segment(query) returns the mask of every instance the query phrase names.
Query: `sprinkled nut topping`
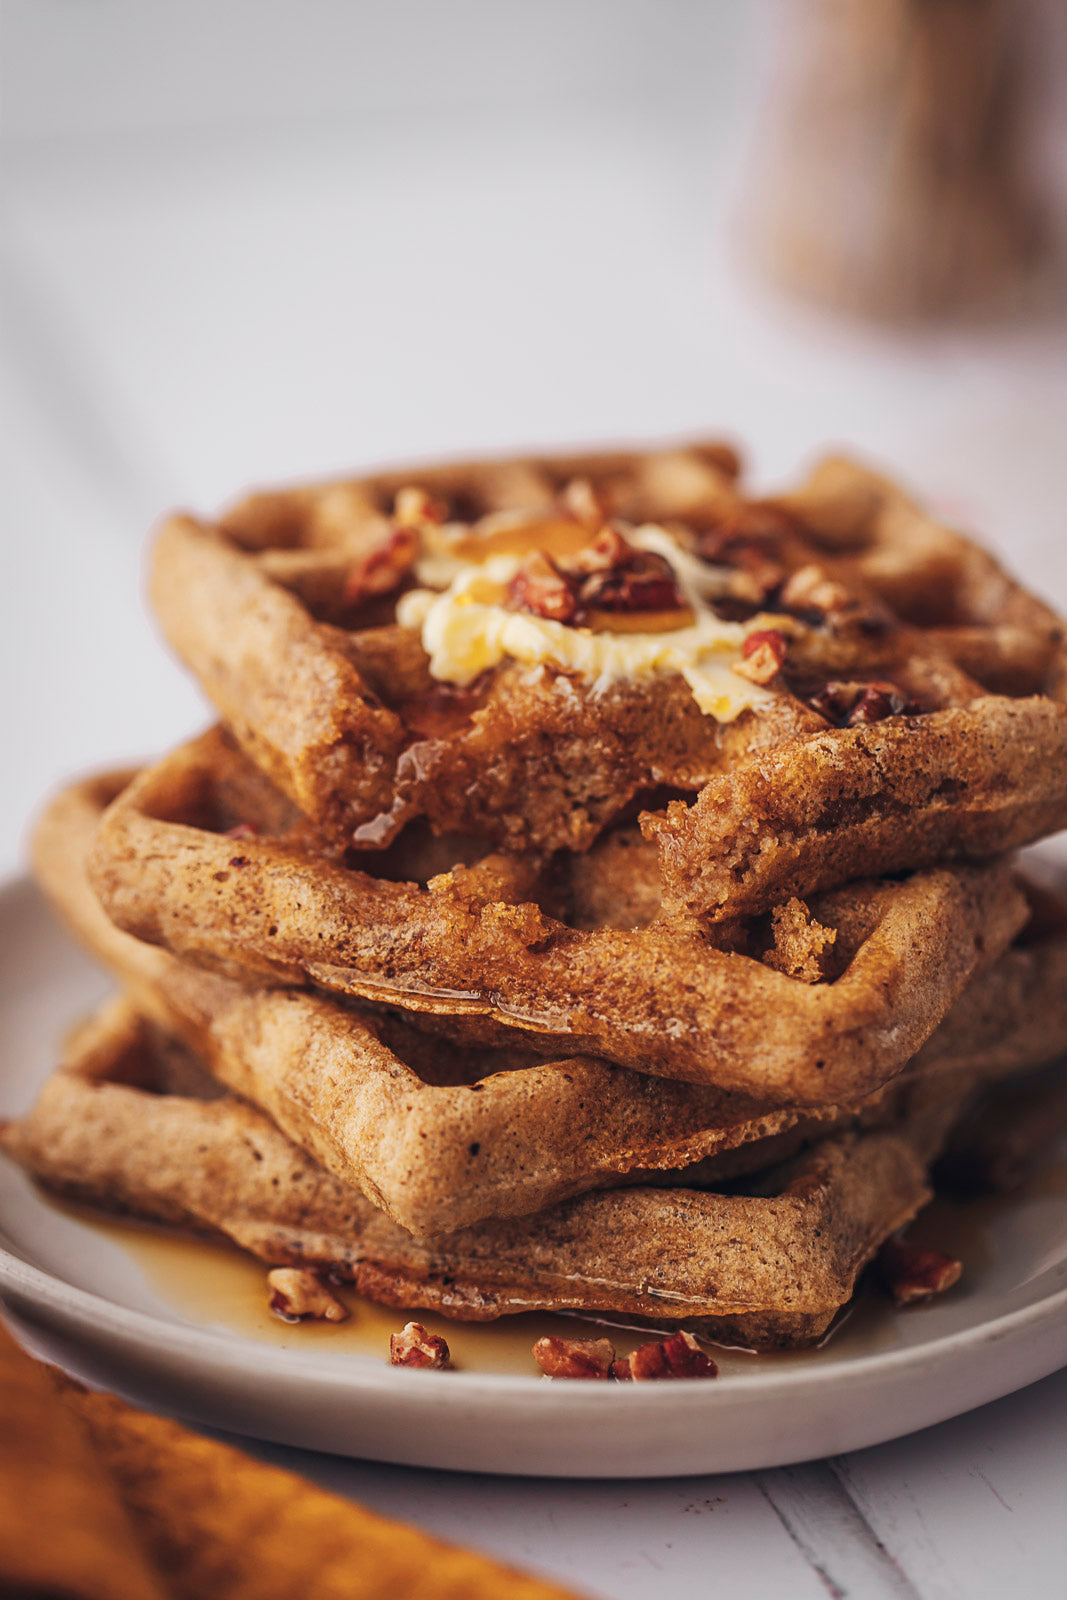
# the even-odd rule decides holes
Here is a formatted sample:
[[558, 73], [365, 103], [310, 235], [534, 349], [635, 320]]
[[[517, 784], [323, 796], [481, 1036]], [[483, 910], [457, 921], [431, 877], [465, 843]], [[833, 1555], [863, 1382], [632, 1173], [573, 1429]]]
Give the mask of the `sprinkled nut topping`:
[[785, 610], [803, 615], [812, 613], [822, 617], [840, 613], [852, 606], [853, 602], [847, 590], [834, 580], [828, 579], [818, 565], [810, 564], [800, 568], [790, 575], [781, 590], [781, 605]]
[[729, 525], [704, 531], [698, 538], [697, 553], [708, 564], [731, 569], [727, 592], [731, 599], [753, 606], [761, 606], [785, 580], [786, 572], [777, 555], [777, 545], [774, 537], [757, 537], [743, 527]]
[[920, 708], [894, 683], [881, 681], [865, 683], [841, 681], [832, 681], [808, 702], [814, 710], [838, 727], [851, 727], [874, 723], [895, 715], [914, 714]]
[[606, 525], [589, 545], [568, 559], [555, 560], [540, 551], [529, 555], [509, 584], [508, 601], [512, 608], [573, 626], [587, 625], [593, 612], [619, 613], [684, 612], [685, 604], [669, 562], [661, 555], [632, 547], [616, 529]]
[[409, 526], [400, 526], [393, 529], [381, 543], [350, 567], [345, 584], [343, 597], [345, 604], [352, 605], [372, 597], [388, 594], [398, 587], [410, 571], [418, 555], [419, 539], [417, 528]]
[[598, 529], [606, 523], [608, 512], [607, 498], [602, 491], [599, 495], [587, 478], [574, 478], [569, 481], [560, 493], [559, 501], [564, 513], [592, 529]]
[[395, 498], [393, 520], [397, 527], [418, 530], [428, 526], [437, 526], [444, 522], [449, 511], [444, 502], [432, 499], [426, 491], [417, 487], [409, 486], [399, 490]]
[[743, 643], [741, 660], [733, 664], [732, 670], [739, 675], [759, 684], [767, 684], [777, 675], [785, 659], [787, 644], [785, 636], [776, 630], [758, 630], [748, 635]]
[[508, 587], [508, 601], [512, 607], [560, 623], [577, 624], [579, 620], [578, 586], [576, 582], [565, 574], [549, 557], [541, 553], [535, 553], [527, 557]]

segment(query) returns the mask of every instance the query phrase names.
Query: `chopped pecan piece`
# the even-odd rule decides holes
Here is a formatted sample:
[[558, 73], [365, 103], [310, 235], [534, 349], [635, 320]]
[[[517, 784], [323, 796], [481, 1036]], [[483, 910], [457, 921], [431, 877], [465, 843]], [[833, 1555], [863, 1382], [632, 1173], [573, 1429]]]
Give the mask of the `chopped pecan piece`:
[[418, 554], [419, 536], [415, 528], [408, 526], [400, 526], [393, 529], [385, 539], [350, 568], [344, 587], [343, 600], [346, 605], [353, 605], [368, 598], [386, 594], [397, 588], [409, 572]]
[[829, 627], [838, 632], [858, 630], [861, 634], [873, 637], [884, 634], [894, 626], [894, 619], [890, 611], [879, 601], [871, 597], [861, 598], [851, 593], [843, 584], [827, 576], [817, 564], [812, 563], [798, 569], [790, 575], [781, 588], [776, 605], [786, 612], [814, 627]]
[[428, 525], [440, 525], [446, 520], [448, 509], [444, 502], [433, 500], [425, 490], [412, 486], [399, 489], [394, 502], [393, 522], [399, 528], [418, 530]]
[[580, 619], [576, 580], [567, 575], [547, 556], [538, 552], [528, 557], [510, 582], [507, 598], [513, 607], [550, 620], [566, 624], [577, 624]]
[[537, 1340], [533, 1347], [533, 1357], [543, 1372], [552, 1378], [608, 1380], [615, 1357], [614, 1347], [607, 1339], [575, 1340], [547, 1336]]
[[843, 613], [854, 605], [853, 599], [842, 585], [827, 577], [817, 564], [809, 564], [794, 571], [781, 588], [780, 603], [785, 610], [805, 616], [812, 615], [820, 619], [830, 615]]
[[900, 1238], [891, 1238], [884, 1243], [878, 1257], [878, 1270], [883, 1282], [898, 1306], [924, 1301], [952, 1287], [962, 1276], [962, 1263], [956, 1258], [935, 1249], [915, 1244]]
[[599, 528], [604, 524], [609, 513], [609, 506], [603, 491], [597, 492], [587, 478], [576, 478], [569, 481], [559, 495], [559, 501], [562, 508], [573, 519], [591, 528]]
[[257, 837], [257, 828], [249, 822], [243, 821], [224, 831], [223, 836], [237, 840]]
[[408, 1322], [400, 1333], [390, 1336], [390, 1361], [391, 1365], [438, 1369], [444, 1369], [450, 1366], [450, 1352], [446, 1341], [438, 1335], [430, 1335], [420, 1322]]
[[556, 561], [540, 551], [528, 557], [509, 585], [508, 600], [513, 607], [562, 623], [578, 627], [589, 621], [591, 612], [623, 614], [684, 611], [685, 604], [669, 561], [658, 554], [635, 549], [612, 526], [605, 526], [588, 546], [569, 559]]
[[565, 562], [567, 573], [574, 576], [605, 572], [626, 565], [635, 553], [617, 529], [609, 524], [602, 527], [593, 541]]
[[612, 1366], [612, 1376], [621, 1381], [641, 1381], [676, 1378], [716, 1378], [719, 1371], [714, 1360], [701, 1349], [695, 1337], [684, 1329], [662, 1341], [652, 1341], [641, 1346], [629, 1357], [617, 1359]]
[[883, 720], [889, 716], [902, 714], [908, 707], [908, 698], [895, 686], [888, 683], [868, 684], [849, 713], [848, 724], [852, 726], [867, 724]]
[[270, 1271], [267, 1278], [270, 1311], [281, 1320], [293, 1323], [309, 1320], [345, 1321], [348, 1315], [346, 1308], [334, 1297], [319, 1276], [309, 1270], [281, 1268]]
[[861, 683], [842, 681], [832, 681], [808, 702], [810, 707], [838, 727], [852, 727], [877, 722], [894, 715], [915, 713], [919, 708], [898, 686], [888, 682]]
[[780, 670], [785, 658], [787, 643], [785, 636], [779, 630], [757, 630], [746, 637], [742, 646], [742, 659], [733, 664], [732, 670], [739, 675], [757, 684], [765, 684], [771, 681]]
[[581, 584], [579, 596], [582, 606], [601, 611], [622, 613], [679, 611], [685, 607], [685, 602], [670, 564], [664, 557], [654, 552], [635, 551], [624, 545], [624, 553], [618, 562], [606, 570], [593, 572]]
[[786, 571], [779, 558], [780, 539], [783, 529], [774, 518], [755, 518], [739, 515], [728, 522], [702, 532], [697, 541], [697, 555], [710, 564], [734, 569], [729, 586], [731, 599], [759, 606], [785, 581]]

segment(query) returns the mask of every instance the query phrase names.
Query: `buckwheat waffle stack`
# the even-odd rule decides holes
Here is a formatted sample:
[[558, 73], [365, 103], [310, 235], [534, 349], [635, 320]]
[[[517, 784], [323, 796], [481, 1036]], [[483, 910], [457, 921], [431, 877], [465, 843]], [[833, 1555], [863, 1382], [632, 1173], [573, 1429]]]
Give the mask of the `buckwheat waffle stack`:
[[411, 1235], [305, 1155], [261, 1111], [228, 1096], [205, 1100], [168, 1092], [174, 1043], [159, 1045], [132, 1009], [111, 1005], [81, 1031], [32, 1112], [1, 1135], [6, 1149], [58, 1193], [151, 1220], [226, 1237], [271, 1265], [310, 1266], [348, 1280], [371, 1299], [477, 1321], [533, 1309], [604, 1311], [699, 1323], [703, 1331], [759, 1347], [783, 1347], [816, 1339], [850, 1295], [858, 1272], [885, 1238], [909, 1220], [929, 1196], [925, 1170], [961, 1100], [958, 1085], [889, 1129], [824, 1139], [792, 1163], [765, 1174], [755, 1192], [733, 1196], [682, 1188], [636, 1188], [587, 1194], [533, 1218], [483, 1223], [440, 1240]]
[[[676, 451], [532, 460], [400, 473], [249, 499], [214, 525], [175, 518], [158, 540], [152, 595], [166, 631], [251, 756], [320, 828], [346, 846], [380, 848], [419, 814], [440, 831], [470, 832], [521, 853], [584, 848], [629, 805], [647, 802], [646, 828], [659, 839], [668, 905], [700, 923], [755, 910], [857, 877], [1003, 853], [1067, 823], [1067, 660], [1060, 621], [973, 543], [941, 527], [884, 480], [844, 462], [828, 462], [798, 494], [767, 503], [743, 498], [730, 453], [713, 444]], [[664, 787], [698, 797], [656, 808]]]
[[[621, 1314], [666, 1326], [682, 1324], [710, 1338], [763, 1350], [799, 1347], [817, 1340], [852, 1294], [860, 1269], [930, 1198], [926, 1169], [973, 1093], [973, 1075], [958, 1073], [915, 1079], [885, 1126], [840, 1130], [722, 1192], [707, 1192], [694, 1172], [668, 1175], [665, 1185], [588, 1193], [533, 1217], [491, 1221], [441, 1237], [412, 1235], [311, 1159], [257, 1109], [217, 1090], [196, 1062], [125, 1002], [112, 1002], [73, 1036], [64, 1061], [29, 1115], [0, 1129], [0, 1145], [49, 1188], [64, 1196], [166, 1225], [227, 1238], [272, 1266], [310, 1267], [385, 1304], [479, 1322], [538, 1308]], [[1063, 1068], [1049, 1084], [1062, 1110]]]
[[[1067, 899], [1028, 880], [1009, 852], [1067, 820], [1067, 676], [1061, 623], [971, 542], [932, 521], [886, 481], [844, 462], [825, 463], [799, 491], [772, 501], [745, 498], [731, 451], [701, 448], [431, 469], [252, 498], [214, 525], [174, 518], [158, 541], [152, 592], [168, 633], [215, 700], [225, 722], [147, 768], [74, 784], [49, 807], [34, 838], [37, 874], [62, 915], [125, 992], [78, 1035], [35, 1109], [3, 1131], [5, 1149], [55, 1191], [159, 1222], [224, 1236], [275, 1268], [336, 1275], [386, 1304], [482, 1321], [534, 1308], [628, 1317], [772, 1349], [821, 1337], [871, 1259], [929, 1198], [929, 1168], [986, 1085], [1067, 1052]], [[1028, 1092], [1055, 1116], [1062, 1072]]]
[[901, 1079], [861, 1101], [809, 1108], [776, 1106], [743, 1095], [646, 1076], [590, 1057], [540, 1058], [519, 1047], [465, 1047], [412, 1029], [403, 1017], [286, 988], [243, 985], [193, 967], [118, 930], [104, 914], [85, 877], [85, 857], [102, 811], [130, 776], [118, 773], [73, 786], [55, 799], [37, 827], [33, 847], [38, 879], [81, 942], [118, 977], [141, 1012], [179, 1034], [221, 1082], [262, 1108], [288, 1136], [336, 1177], [359, 1189], [403, 1227], [426, 1234], [447, 1232], [485, 1218], [525, 1214], [587, 1189], [629, 1182], [699, 1163], [702, 1182], [736, 1177], [791, 1154], [829, 1129], [893, 1122], [915, 1076], [938, 1072], [994, 1077], [1044, 1062], [1067, 1049], [1067, 901], [1022, 884], [1037, 909], [1017, 942], [964, 993]]

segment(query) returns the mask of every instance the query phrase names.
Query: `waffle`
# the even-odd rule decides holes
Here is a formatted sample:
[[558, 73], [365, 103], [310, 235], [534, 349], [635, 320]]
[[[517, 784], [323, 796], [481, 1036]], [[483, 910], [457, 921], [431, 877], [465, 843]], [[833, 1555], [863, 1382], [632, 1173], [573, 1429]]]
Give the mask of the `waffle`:
[[[371, 596], [368, 604], [349, 604], [353, 574], [393, 537], [393, 502], [413, 478], [408, 471], [310, 489], [252, 496], [213, 526], [180, 516], [163, 526], [155, 550], [150, 593], [164, 630], [254, 760], [320, 827], [347, 843], [387, 844], [408, 818], [424, 813], [442, 830], [467, 829], [517, 850], [585, 847], [634, 795], [649, 784], [696, 788], [715, 757], [719, 727], [701, 715], [683, 685], [657, 686], [655, 693], [593, 693], [578, 681], [557, 687], [553, 679], [505, 665], [471, 695], [434, 683], [417, 632], [396, 625], [394, 596]], [[520, 507], [559, 523], [558, 492], [573, 478], [589, 480], [628, 518], [641, 521], [734, 504], [737, 457], [722, 445], [683, 450], [482, 463], [417, 471], [418, 484], [464, 519]]]
[[1010, 579], [987, 551], [935, 522], [889, 482], [844, 460], [825, 461], [801, 490], [778, 504], [801, 518], [822, 547], [839, 551], [839, 561], [921, 636], [924, 649], [950, 658], [965, 676], [927, 716], [887, 718], [864, 727], [826, 729], [772, 749], [758, 748], [709, 781], [691, 806], [674, 802], [644, 824], [661, 849], [666, 904], [677, 914], [704, 919], [741, 914], [863, 874], [893, 872], [938, 861], [987, 858], [1067, 826], [1067, 656], [1061, 619]]
[[[470, 833], [520, 855], [587, 848], [604, 828], [641, 804], [660, 847], [667, 906], [696, 925], [754, 911], [858, 877], [1001, 853], [1067, 824], [1067, 676], [1061, 623], [974, 544], [934, 523], [884, 480], [846, 463], [828, 462], [799, 493], [766, 503], [743, 499], [732, 454], [715, 445], [677, 450], [422, 469], [250, 498], [211, 526], [180, 516], [163, 527], [156, 548], [152, 595], [165, 630], [250, 755], [324, 832], [341, 844], [381, 849], [416, 815], [438, 830]], [[477, 673], [435, 677], [411, 609], [412, 557], [418, 547], [479, 552], [516, 538], [556, 551], [593, 538], [608, 516], [631, 538], [636, 523], [666, 526], [669, 548], [683, 551], [734, 639], [726, 663], [771, 632], [788, 651], [754, 682], [718, 664], [719, 678], [734, 685], [730, 706], [709, 715], [680, 671], [614, 676], [506, 656]], [[562, 627], [568, 650], [590, 652], [589, 639], [638, 622], [613, 568], [612, 614], [585, 607], [586, 627]], [[551, 621], [559, 595], [532, 594], [528, 582], [517, 600]], [[404, 490], [414, 483], [425, 493], [410, 516]], [[434, 533], [438, 501], [454, 521]]]
[[539, 1044], [604, 1058], [647, 1072], [795, 1106], [851, 1101], [879, 1088], [917, 1052], [973, 975], [994, 960], [1026, 919], [1026, 906], [1006, 865], [932, 870], [903, 881], [852, 885], [806, 907], [797, 901], [772, 922], [734, 929], [728, 949], [660, 924], [631, 925], [645, 851], [637, 837], [622, 852], [617, 840], [555, 865], [557, 878], [547, 882], [526, 861], [491, 855], [413, 883], [428, 868], [406, 852], [405, 840], [376, 860], [377, 877], [321, 854], [281, 797], [226, 737], [215, 730], [137, 777], [104, 814], [90, 861], [91, 878], [109, 916], [128, 933], [231, 976], [313, 986], [433, 1014], [439, 1031], [452, 1016], [481, 1018]]
[[892, 1129], [828, 1137], [787, 1165], [764, 1174], [743, 1194], [642, 1187], [589, 1193], [535, 1217], [484, 1223], [438, 1241], [410, 1235], [293, 1145], [261, 1112], [229, 1095], [207, 1101], [169, 1092], [173, 1045], [160, 1050], [149, 1026], [125, 1002], [113, 1002], [80, 1032], [31, 1113], [2, 1129], [2, 1148], [49, 1188], [62, 1195], [167, 1225], [227, 1238], [272, 1266], [312, 1266], [351, 1283], [371, 1300], [477, 1322], [534, 1309], [599, 1311], [690, 1325], [717, 1338], [765, 1349], [812, 1343], [851, 1295], [859, 1271], [886, 1238], [910, 1219], [927, 1199], [926, 1167], [960, 1106], [960, 1089], [928, 1101]]
[[[197, 969], [116, 929], [103, 913], [86, 880], [84, 858], [102, 809], [126, 784], [129, 774], [114, 774], [73, 786], [56, 797], [35, 831], [34, 855], [37, 878], [81, 941], [118, 976], [141, 1012], [177, 1032], [209, 1063], [213, 1075], [266, 1111], [281, 1129], [334, 1175], [368, 1195], [397, 1222], [414, 1232], [448, 1231], [493, 1216], [523, 1215], [585, 1190], [700, 1162], [702, 1182], [736, 1176], [791, 1154], [820, 1132], [862, 1116], [866, 1124], [895, 1115], [897, 1090], [885, 1089], [863, 1104], [809, 1109], [775, 1107], [711, 1088], [657, 1079], [584, 1056], [545, 1061], [517, 1048], [461, 1048], [413, 1031], [402, 1018], [292, 990], [249, 987]], [[968, 988], [917, 1059], [917, 1069], [932, 1059], [941, 1071], [1014, 1072], [1067, 1050], [1067, 905], [1049, 898], [1039, 936], [1006, 952], [983, 979]]]
[[[1067, 660], [1061, 623], [972, 543], [934, 523], [888, 482], [845, 462], [826, 462], [797, 493], [762, 503], [743, 497], [732, 451], [711, 445], [653, 452], [476, 464], [251, 497], [213, 525], [174, 517], [157, 540], [152, 595], [167, 632], [221, 711], [225, 723], [143, 771], [88, 780], [57, 799], [34, 839], [38, 873], [59, 909], [126, 991], [77, 1034], [31, 1113], [0, 1130], [0, 1143], [45, 1185], [74, 1198], [233, 1241], [274, 1268], [312, 1268], [394, 1307], [480, 1321], [539, 1308], [692, 1328], [758, 1349], [799, 1347], [821, 1337], [873, 1255], [927, 1200], [929, 1167], [984, 1085], [1067, 1049], [1067, 899], [1021, 879], [1007, 852], [1067, 822]], [[1034, 1091], [1008, 1167], [1058, 1104], [1061, 1073]]]
[[766, 1164], [769, 1139], [784, 1153], [783, 1134], [797, 1147], [819, 1126], [852, 1113], [836, 1106], [810, 1112], [772, 1107], [713, 1089], [659, 1080], [584, 1056], [548, 1061], [519, 1049], [458, 1049], [447, 1040], [412, 1031], [401, 1017], [295, 990], [243, 985], [189, 965], [118, 930], [103, 913], [85, 876], [85, 855], [102, 810], [132, 776], [119, 772], [73, 785], [56, 797], [41, 819], [32, 841], [36, 876], [58, 911], [86, 948], [118, 977], [140, 1013], [175, 1032], [203, 1057], [216, 1077], [256, 1104], [335, 1176], [365, 1192], [396, 1221], [413, 1231], [445, 1231], [494, 1215], [522, 1214], [641, 1169], [671, 1169], [709, 1160], [730, 1152], [729, 1174]]

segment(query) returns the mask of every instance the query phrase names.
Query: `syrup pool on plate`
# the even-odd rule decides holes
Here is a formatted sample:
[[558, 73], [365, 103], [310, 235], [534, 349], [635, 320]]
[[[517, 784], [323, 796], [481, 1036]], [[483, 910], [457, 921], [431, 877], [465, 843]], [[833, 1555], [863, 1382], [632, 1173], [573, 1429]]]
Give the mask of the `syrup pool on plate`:
[[[350, 1313], [345, 1323], [286, 1323], [269, 1313], [265, 1265], [230, 1245], [185, 1236], [133, 1222], [104, 1218], [75, 1206], [53, 1202], [70, 1219], [116, 1244], [136, 1265], [154, 1294], [189, 1324], [219, 1329], [286, 1350], [371, 1357], [387, 1363], [390, 1336], [412, 1318], [447, 1340], [457, 1370], [538, 1377], [531, 1350], [541, 1336], [610, 1337], [620, 1354], [627, 1354], [656, 1333], [574, 1315], [530, 1313], [483, 1323], [459, 1322], [422, 1310], [406, 1311], [378, 1305], [345, 1288], [335, 1291]], [[1067, 1163], [1057, 1163], [1014, 1195], [964, 1202], [936, 1198], [911, 1228], [910, 1237], [958, 1256], [964, 1263], [963, 1291], [979, 1280], [990, 1259], [989, 1233], [996, 1218], [1017, 1202], [1067, 1193]], [[922, 1306], [899, 1311], [872, 1285], [865, 1283], [828, 1338], [815, 1350], [757, 1356], [742, 1350], [714, 1348], [722, 1377], [750, 1374], [770, 1362], [809, 1363], [887, 1351], [901, 1344], [900, 1318], [922, 1316]]]

